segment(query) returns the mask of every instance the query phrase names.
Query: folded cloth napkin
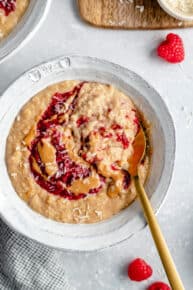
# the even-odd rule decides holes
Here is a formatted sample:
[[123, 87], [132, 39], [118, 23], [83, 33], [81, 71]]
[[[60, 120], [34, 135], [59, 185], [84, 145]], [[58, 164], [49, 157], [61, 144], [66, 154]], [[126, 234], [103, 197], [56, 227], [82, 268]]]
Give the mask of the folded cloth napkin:
[[65, 266], [62, 262], [61, 256], [61, 252], [41, 245], [14, 232], [0, 219], [0, 289], [3, 290], [41, 290], [71, 290], [72, 288], [67, 283], [65, 271]]

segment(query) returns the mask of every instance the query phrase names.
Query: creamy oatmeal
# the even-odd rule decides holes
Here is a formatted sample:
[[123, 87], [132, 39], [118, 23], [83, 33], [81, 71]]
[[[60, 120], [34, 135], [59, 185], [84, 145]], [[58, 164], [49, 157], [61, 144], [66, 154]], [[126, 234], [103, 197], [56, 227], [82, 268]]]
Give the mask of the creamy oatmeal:
[[8, 35], [14, 28], [20, 20], [23, 15], [28, 7], [30, 0], [0, 0], [0, 41]]
[[[44, 216], [58, 221], [70, 223], [93, 223], [109, 218], [130, 204], [136, 198], [136, 190], [128, 172], [129, 164], [128, 160], [133, 153], [132, 144], [142, 124], [142, 118], [130, 98], [111, 85], [91, 82], [66, 81], [48, 87], [36, 95], [24, 106], [15, 120], [7, 140], [6, 158], [8, 170], [13, 186], [21, 198], [27, 202], [30, 207]], [[149, 153], [147, 152], [139, 168], [139, 174], [143, 184], [147, 176], [149, 165]]]

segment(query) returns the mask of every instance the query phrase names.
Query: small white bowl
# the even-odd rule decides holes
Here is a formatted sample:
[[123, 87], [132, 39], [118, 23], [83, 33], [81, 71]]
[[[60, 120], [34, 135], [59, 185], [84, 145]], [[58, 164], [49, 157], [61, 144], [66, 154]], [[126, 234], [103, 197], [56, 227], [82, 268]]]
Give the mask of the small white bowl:
[[189, 15], [185, 13], [178, 11], [172, 8], [167, 2], [167, 0], [157, 0], [162, 9], [171, 16], [179, 20], [186, 21], [193, 21], [193, 12]]
[[45, 18], [49, 9], [50, 3], [51, 5], [51, 0], [43, 0], [39, 1], [35, 0], [31, 0], [29, 6], [27, 10], [20, 21], [7, 37], [0, 42], [0, 63], [1, 63], [6, 59], [9, 57], [25, 44], [27, 40], [31, 38]]
[[36, 67], [27, 72], [17, 79], [7, 90], [0, 99], [0, 133], [1, 137], [0, 148], [0, 215], [7, 224], [15, 230], [28, 237], [49, 246], [66, 250], [74, 250], [85, 251], [98, 250], [120, 242], [130, 237], [143, 228], [146, 224], [139, 204], [137, 201], [127, 208], [111, 218], [107, 220], [94, 224], [65, 224], [48, 219], [40, 215], [27, 206], [27, 204], [19, 198], [11, 184], [7, 171], [5, 160], [5, 156], [6, 140], [15, 117], [23, 105], [35, 94], [51, 84], [70, 79], [86, 80], [103, 82], [112, 84], [130, 96], [151, 123], [151, 135], [153, 151], [150, 175], [146, 184], [146, 189], [150, 197], [153, 208], [157, 212], [164, 200], [170, 183], [173, 169], [175, 152], [175, 133], [173, 123], [170, 115], [160, 95], [144, 80], [133, 72], [118, 65], [102, 60], [94, 58], [78, 56], [65, 56], [43, 64]]

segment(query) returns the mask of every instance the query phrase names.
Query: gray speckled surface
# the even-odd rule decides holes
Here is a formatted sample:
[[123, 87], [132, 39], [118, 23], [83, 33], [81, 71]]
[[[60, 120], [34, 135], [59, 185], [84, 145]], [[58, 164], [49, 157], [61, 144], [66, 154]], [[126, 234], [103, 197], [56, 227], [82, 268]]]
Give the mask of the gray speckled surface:
[[[139, 74], [154, 86], [163, 97], [169, 108], [175, 122], [177, 143], [176, 161], [173, 180], [169, 190], [167, 198], [158, 215], [159, 220], [176, 263], [185, 285], [185, 289], [189, 290], [193, 288], [193, 277], [192, 273], [193, 265], [193, 180], [192, 176], [193, 168], [193, 80], [192, 72], [193, 68], [193, 46], [192, 29], [181, 30], [177, 31], [183, 37], [186, 48], [186, 60], [180, 65], [171, 65], [161, 61], [155, 56], [154, 49], [162, 38], [166, 35], [167, 31], [116, 31], [97, 29], [81, 22], [78, 16], [74, 0], [54, 0], [49, 14], [42, 27], [35, 36], [23, 49], [0, 66], [0, 93], [18, 76], [27, 69], [38, 63], [63, 54], [77, 54], [94, 56], [112, 61], [127, 67]], [[126, 277], [126, 264], [134, 257], [139, 256], [145, 258], [154, 268], [153, 280], [163, 280], [167, 281], [162, 268], [148, 229], [147, 228], [129, 240], [98, 253], [85, 254], [73, 253], [64, 253], [58, 252], [57, 260], [66, 260], [66, 278], [69, 285], [68, 289], [85, 290], [95, 289], [108, 290], [145, 289], [147, 282], [141, 284], [131, 283]]]

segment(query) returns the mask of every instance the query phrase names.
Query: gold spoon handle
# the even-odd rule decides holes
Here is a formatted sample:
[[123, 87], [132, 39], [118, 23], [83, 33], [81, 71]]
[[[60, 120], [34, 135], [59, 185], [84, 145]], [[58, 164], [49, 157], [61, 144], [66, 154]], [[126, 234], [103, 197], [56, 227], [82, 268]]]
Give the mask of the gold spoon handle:
[[164, 268], [171, 286], [173, 290], [185, 290], [184, 286], [178, 273], [171, 255], [165, 240], [162, 233], [159, 225], [151, 205], [143, 186], [140, 181], [138, 176], [134, 177], [135, 184], [138, 195], [139, 198], [144, 211], [144, 214], [148, 223], [156, 246], [162, 262]]

